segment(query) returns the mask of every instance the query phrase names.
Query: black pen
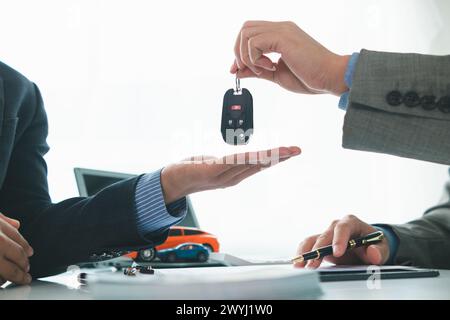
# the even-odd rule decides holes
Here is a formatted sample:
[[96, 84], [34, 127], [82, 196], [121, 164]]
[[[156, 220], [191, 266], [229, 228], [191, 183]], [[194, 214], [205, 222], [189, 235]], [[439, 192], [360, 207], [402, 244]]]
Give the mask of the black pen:
[[[354, 239], [349, 240], [346, 250], [351, 250], [355, 248], [376, 243], [377, 243], [383, 240], [384, 236], [383, 232], [379, 231], [376, 231], [360, 238]], [[325, 256], [332, 255], [333, 253], [333, 249], [331, 245], [319, 248], [315, 250], [308, 252], [298, 256], [291, 260], [292, 263], [303, 262], [309, 260], [315, 259], [319, 259]]]

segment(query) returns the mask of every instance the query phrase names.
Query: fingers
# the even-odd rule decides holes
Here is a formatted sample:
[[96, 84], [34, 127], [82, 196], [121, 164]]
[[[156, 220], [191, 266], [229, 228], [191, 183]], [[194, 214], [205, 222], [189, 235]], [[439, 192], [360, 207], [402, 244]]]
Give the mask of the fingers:
[[238, 79], [251, 78], [255, 78], [255, 77], [275, 82], [276, 77], [275, 76], [275, 71], [261, 70], [261, 73], [257, 75], [251, 70], [247, 68], [243, 69], [236, 70]]
[[0, 212], [0, 219], [2, 219], [7, 222], [14, 227], [14, 228], [19, 229], [20, 225], [20, 222], [18, 220], [10, 218], [4, 215]]
[[236, 185], [245, 179], [259, 172], [263, 169], [260, 165], [256, 165], [249, 168], [248, 167], [241, 171], [241, 172], [234, 175], [227, 181], [223, 184], [227, 187], [230, 187]]
[[230, 73], [235, 74], [237, 73], [239, 69], [237, 64], [236, 60], [234, 60], [232, 66], [230, 68]]
[[186, 158], [182, 159], [181, 162], [188, 162], [199, 163], [203, 163], [203, 162], [208, 160], [209, 161], [213, 161], [218, 159], [214, 156], [204, 155], [200, 155], [198, 156], [193, 156]]
[[238, 154], [234, 154], [220, 158], [209, 158], [195, 157], [193, 160], [185, 161], [165, 167], [161, 172], [161, 183], [165, 202], [170, 203], [177, 199], [190, 193], [227, 187], [238, 183], [244, 179], [258, 172], [264, 167], [269, 167], [286, 160], [301, 153], [300, 147], [292, 146], [290, 147], [284, 147], [258, 152], [249, 152]]
[[[275, 71], [275, 67], [271, 60], [267, 57], [263, 56], [264, 50], [260, 50], [261, 44], [257, 49], [252, 45], [253, 39], [256, 36], [260, 34], [268, 34], [265, 39], [270, 43], [273, 41], [270, 37], [274, 35], [270, 31], [274, 24], [273, 22], [261, 21], [247, 21], [242, 27], [237, 37], [234, 48], [235, 57], [235, 61], [230, 70], [231, 73], [236, 73], [238, 69], [241, 70], [250, 69], [253, 74], [259, 76], [264, 70]], [[265, 48], [267, 48], [267, 52], [271, 52], [271, 47], [269, 43]], [[277, 40], [277, 37], [273, 38]]]
[[[331, 261], [339, 262], [339, 258], [343, 257], [347, 252], [348, 241], [353, 237], [358, 237], [364, 234], [367, 234], [375, 230], [372, 226], [366, 225], [370, 228], [362, 228], [363, 223], [356, 217], [352, 215], [346, 215], [343, 219], [334, 221], [326, 231], [320, 236], [313, 248], [314, 249], [332, 244], [333, 250], [333, 258], [327, 259]], [[319, 260], [312, 260], [305, 266], [315, 268], [319, 267], [321, 263], [321, 259]], [[359, 248], [359, 250], [355, 250], [355, 252], [348, 253], [348, 255], [357, 255], [360, 250], [364, 251], [365, 248]], [[354, 260], [353, 258], [346, 257], [343, 261], [348, 261], [349, 259]], [[360, 259], [364, 262], [366, 260]]]
[[375, 228], [369, 225], [363, 223], [363, 222], [353, 215], [347, 215], [336, 224], [334, 232], [335, 232], [335, 236], [333, 240], [333, 255], [336, 257], [340, 257], [345, 254], [349, 241], [353, 235], [358, 237], [362, 235], [367, 234], [376, 230]]
[[32, 279], [30, 275], [26, 272], [25, 272], [15, 264], [3, 257], [0, 257], [0, 276], [3, 280], [10, 281], [17, 284], [26, 284], [30, 283]]
[[[241, 36], [241, 32], [239, 32], [237, 38], [235, 42], [234, 48], [235, 60], [236, 67], [234, 70], [241, 70], [245, 69], [245, 65], [243, 63], [240, 58], [240, 54]], [[232, 69], [233, 70], [233, 66]]]
[[260, 75], [262, 71], [261, 68], [258, 67], [251, 63], [248, 50], [248, 46], [249, 36], [246, 31], [242, 30], [241, 33], [240, 37], [239, 54], [240, 61], [254, 73], [257, 75]]
[[4, 233], [7, 237], [22, 247], [26, 253], [28, 257], [33, 255], [33, 250], [32, 248], [19, 232], [19, 231], [8, 224], [1, 224], [0, 227], [0, 231]]
[[251, 168], [255, 167], [258, 165], [253, 165], [243, 164], [245, 165], [240, 165], [229, 167], [229, 169], [221, 173], [217, 178], [220, 182], [221, 181], [225, 188], [233, 185], [232, 182], [233, 178], [250, 169]]
[[[276, 69], [272, 61], [267, 56], [263, 56], [263, 53], [275, 51], [271, 49], [276, 47], [273, 41], [277, 38], [275, 34], [271, 33], [267, 27], [250, 27], [243, 29], [242, 28], [240, 42], [240, 58], [243, 64], [257, 75], [259, 76], [263, 70], [275, 71]], [[256, 48], [254, 44], [259, 45]]]
[[[238, 69], [243, 70], [245, 69], [245, 64], [242, 62], [241, 57], [241, 51], [240, 46], [241, 48], [241, 43], [242, 29], [246, 28], [247, 27], [251, 27], [255, 26], [261, 22], [258, 21], [249, 21], [245, 22], [240, 31], [235, 42], [234, 50], [235, 58], [235, 67], [234, 70], [236, 71], [231, 73], [235, 73]], [[233, 66], [232, 69], [230, 70], [233, 70]]]
[[222, 172], [218, 176], [219, 181], [229, 181], [233, 185], [254, 174], [264, 168], [286, 160], [301, 153], [301, 149], [297, 147], [293, 146], [288, 148], [284, 147], [264, 151], [254, 152], [250, 152], [225, 156], [223, 159], [223, 163], [228, 164]]
[[361, 261], [362, 261], [366, 264], [376, 265], [380, 265], [385, 264], [389, 257], [389, 247], [386, 243], [382, 242], [381, 243], [372, 245], [355, 250], [355, 253]]
[[[333, 240], [334, 234], [334, 230], [335, 226], [338, 222], [337, 220], [333, 221], [331, 225], [329, 226], [327, 230], [318, 236], [314, 245], [313, 246], [311, 251], [313, 251], [317, 249], [325, 246], [330, 245]], [[316, 259], [314, 260], [309, 260], [306, 265], [306, 267], [311, 268], [315, 268], [319, 267], [322, 261], [322, 259]]]
[[354, 263], [360, 263], [380, 265], [385, 263], [389, 256], [389, 247], [386, 240], [376, 244], [365, 247], [360, 247], [353, 250], [349, 253], [347, 253], [347, 249], [348, 243], [351, 238], [363, 236], [376, 231], [377, 229], [352, 215], [348, 215], [337, 223], [334, 230], [333, 247], [333, 256], [339, 260], [342, 256], [344, 261]]
[[212, 171], [205, 171], [209, 177], [215, 179], [223, 175], [230, 178], [253, 166], [271, 166], [295, 156], [299, 155], [301, 153], [301, 149], [295, 145], [290, 147], [282, 147], [269, 150], [228, 155], [221, 158], [207, 157], [192, 157], [183, 161], [183, 164], [197, 164], [201, 166], [206, 165], [214, 166]]
[[[306, 252], [312, 251], [311, 250], [315, 243], [319, 235], [314, 235], [307, 238], [300, 243], [298, 248], [297, 251], [297, 255], [300, 255]], [[307, 262], [297, 262], [293, 265], [296, 267], [300, 267], [301, 268], [305, 267], [306, 263]]]
[[297, 146], [291, 146], [287, 148], [290, 154], [290, 156], [296, 156], [301, 154], [301, 149]]
[[290, 147], [281, 147], [269, 150], [258, 152], [258, 163], [265, 166], [271, 166], [276, 164], [283, 160], [299, 155], [301, 151], [300, 147], [292, 146]]
[[[350, 239], [363, 236], [376, 231], [377, 229], [352, 215], [348, 215], [342, 219], [333, 221], [326, 231], [319, 235], [313, 236], [302, 242], [299, 248], [299, 254], [315, 250], [321, 247], [327, 246], [331, 244], [333, 249], [333, 254], [325, 257], [326, 260], [337, 264], [359, 264], [363, 263], [380, 265], [385, 263], [389, 256], [389, 246], [385, 238], [382, 242], [365, 247], [361, 247], [351, 250], [347, 249]], [[316, 260], [309, 260], [306, 264], [302, 263], [296, 263], [295, 266], [312, 268], [316, 268], [320, 266], [322, 259]]]
[[211, 163], [213, 170], [209, 172], [208, 177], [209, 183], [201, 188], [201, 190], [220, 188], [225, 188], [236, 185], [245, 179], [259, 172], [263, 169], [284, 161], [294, 156], [298, 155], [302, 151], [297, 147], [294, 146], [290, 147], [285, 147], [257, 152], [250, 152], [230, 155], [222, 158], [220, 165], [215, 161]]
[[381, 247], [376, 245], [370, 245], [369, 247], [363, 248], [356, 253], [361, 260], [366, 264], [381, 265], [383, 261], [383, 256], [381, 252]]
[[[339, 56], [332, 53], [298, 27], [295, 23], [288, 21], [275, 22], [259, 21], [249, 21], [243, 25], [236, 39], [234, 47], [235, 60], [230, 69], [231, 74], [237, 74], [239, 78], [254, 77], [270, 80], [277, 83], [285, 89], [298, 93], [316, 94], [329, 92], [339, 94], [346, 88], [342, 81], [341, 75], [348, 60], [348, 56]], [[280, 60], [275, 64], [267, 55], [271, 53], [276, 53], [280, 55]]]
[[243, 68], [238, 68], [237, 60], [233, 61], [233, 63], [230, 68], [230, 73], [237, 74], [240, 79], [245, 78], [253, 77], [257, 77], [262, 78], [268, 80], [272, 80], [274, 77], [273, 73], [277, 70], [277, 63], [273, 62], [266, 56], [262, 56], [262, 60], [255, 64], [263, 67], [260, 74], [256, 74], [252, 71], [244, 66]]
[[[265, 165], [251, 165], [250, 167], [248, 166], [244, 166], [244, 168], [240, 168], [228, 176], [232, 176], [226, 184], [227, 188], [229, 186], [233, 186], [239, 183], [249, 177], [267, 168], [269, 166]], [[283, 158], [278, 162], [282, 162], [290, 158]], [[228, 170], [231, 171], [233, 170]]]
[[276, 69], [274, 64], [268, 57], [263, 55], [265, 53], [269, 53], [276, 50], [277, 45], [276, 42], [278, 38], [276, 34], [271, 32], [262, 32], [265, 30], [260, 30], [260, 34], [256, 34], [252, 37], [248, 39], [247, 46], [248, 55], [251, 63], [253, 65], [269, 71], [275, 71]]
[[28, 272], [30, 268], [29, 263], [28, 257], [23, 248], [13, 241], [4, 236], [0, 238], [0, 243], [2, 243], [2, 251], [3, 257], [7, 259], [11, 262], [15, 264], [16, 266], [20, 267], [23, 272]]
[[256, 74], [251, 70], [247, 68], [242, 69], [238, 69], [234, 62], [231, 68], [230, 72], [236, 75], [239, 79], [250, 78], [259, 78], [267, 80], [277, 84], [286, 89], [293, 92], [306, 94], [318, 94], [323, 92], [309, 87], [304, 83], [295, 75], [281, 58], [280, 58], [278, 62], [273, 64], [275, 71], [271, 71], [263, 69], [259, 75]]
[[0, 213], [0, 285], [3, 285], [7, 280], [19, 284], [26, 284], [31, 282], [31, 277], [28, 273], [30, 268], [28, 258], [30, 252], [32, 255], [32, 250], [28, 243], [20, 234], [17, 229], [20, 227], [20, 222], [14, 219], [9, 218]]
[[265, 165], [276, 164], [282, 159], [288, 158], [299, 155], [301, 152], [301, 148], [294, 146], [289, 147], [281, 147], [263, 151], [249, 152], [237, 154], [229, 155], [222, 158], [223, 162], [229, 164], [235, 164], [239, 165], [242, 164], [259, 165], [257, 164]]

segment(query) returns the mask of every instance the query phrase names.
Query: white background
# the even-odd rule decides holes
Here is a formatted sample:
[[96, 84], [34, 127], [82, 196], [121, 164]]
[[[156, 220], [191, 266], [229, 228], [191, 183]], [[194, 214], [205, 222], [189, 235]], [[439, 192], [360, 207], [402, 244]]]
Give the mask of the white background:
[[122, 1], [0, 0], [0, 59], [23, 73], [41, 88], [50, 122], [49, 144], [53, 147], [47, 157], [51, 194], [54, 202], [77, 195], [73, 166], [132, 173], [148, 172], [191, 155], [208, 154], [218, 155], [283, 145], [300, 145], [303, 154], [231, 189], [194, 194], [192, 198], [202, 228], [217, 235], [225, 252], [253, 258], [286, 258], [295, 253], [296, 246], [304, 237], [321, 231], [334, 219], [353, 212], [369, 222], [399, 223], [420, 216], [423, 210], [437, 202], [447, 174], [445, 166], [375, 154], [345, 150], [340, 147], [344, 112], [337, 108], [337, 97], [327, 96], [312, 97], [293, 94], [257, 79], [243, 80], [242, 85], [250, 89], [254, 97], [255, 135], [247, 147], [231, 147], [222, 142], [219, 130], [223, 92], [234, 85], [234, 77], [227, 72], [233, 60], [232, 46], [238, 31], [245, 20], [292, 20], [333, 51], [342, 54], [364, 49], [445, 54], [450, 52], [448, 37], [450, 9], [448, 1], [417, 0], [287, 1]]

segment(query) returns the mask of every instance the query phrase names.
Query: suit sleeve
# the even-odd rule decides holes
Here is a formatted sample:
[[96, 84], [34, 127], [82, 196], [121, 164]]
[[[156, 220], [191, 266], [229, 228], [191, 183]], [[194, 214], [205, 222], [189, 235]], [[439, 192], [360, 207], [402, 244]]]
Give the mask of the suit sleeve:
[[397, 235], [398, 239], [395, 256], [393, 258], [393, 264], [411, 265], [423, 267], [450, 269], [450, 180], [444, 188], [444, 192], [439, 204], [425, 211], [424, 215], [420, 218], [408, 223], [388, 226]]
[[405, 224], [399, 225], [391, 225], [392, 229], [400, 239], [397, 253], [394, 264], [412, 265], [422, 267], [450, 269], [450, 259], [449, 255], [450, 249], [450, 218], [450, 207], [435, 210], [421, 218]]
[[343, 130], [343, 147], [351, 149], [383, 153], [410, 158], [445, 164], [450, 164], [450, 56], [438, 56], [415, 54], [385, 53], [362, 50], [355, 68]]
[[49, 149], [46, 142], [48, 127], [47, 120], [40, 94], [36, 86], [31, 84], [23, 103], [21, 121], [26, 123], [23, 129], [17, 131], [14, 146], [7, 173], [0, 195], [1, 210], [6, 215], [21, 221], [21, 232], [33, 248], [35, 253], [30, 260], [32, 277], [46, 276], [63, 270], [69, 265], [83, 261], [88, 261], [90, 255], [112, 250], [130, 250], [162, 243], [168, 235], [166, 230], [144, 236], [139, 235], [136, 224], [135, 189], [138, 177], [117, 183], [88, 198], [73, 198], [57, 203], [52, 203], [49, 194], [47, 182], [47, 168], [43, 157]]
[[398, 251], [394, 260], [394, 264], [401, 264], [435, 268], [450, 269], [450, 203], [448, 197], [450, 193], [450, 183], [447, 183], [442, 203], [427, 210], [421, 218], [405, 224], [395, 225], [391, 225], [391, 229], [395, 232], [399, 239]]

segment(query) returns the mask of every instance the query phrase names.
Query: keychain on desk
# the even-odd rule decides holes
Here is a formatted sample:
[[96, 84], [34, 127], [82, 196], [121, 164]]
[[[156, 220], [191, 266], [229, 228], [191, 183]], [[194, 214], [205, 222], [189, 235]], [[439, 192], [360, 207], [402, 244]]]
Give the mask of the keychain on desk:
[[240, 79], [236, 76], [236, 88], [227, 90], [224, 96], [223, 102], [221, 126], [221, 131], [223, 139], [226, 143], [233, 145], [242, 145], [247, 144], [253, 132], [253, 99], [248, 89], [240, 87]]

